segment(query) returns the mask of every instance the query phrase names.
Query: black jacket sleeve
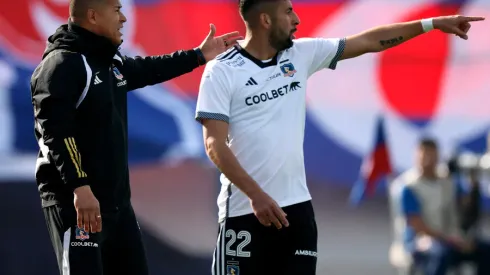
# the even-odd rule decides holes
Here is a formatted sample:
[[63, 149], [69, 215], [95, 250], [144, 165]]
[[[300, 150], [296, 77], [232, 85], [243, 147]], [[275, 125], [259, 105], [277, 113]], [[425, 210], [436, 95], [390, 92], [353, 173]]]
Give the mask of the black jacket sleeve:
[[150, 85], [154, 85], [171, 79], [192, 71], [199, 66], [202, 62], [195, 50], [189, 50], [187, 51], [177, 51], [166, 55], [142, 57], [138, 56], [132, 58], [127, 56], [123, 57], [123, 66], [124, 74], [128, 82], [128, 89], [132, 90], [144, 87]]
[[47, 158], [49, 162], [54, 163], [61, 175], [62, 180], [73, 189], [81, 186], [88, 185], [87, 175], [82, 168], [81, 155], [78, 150], [75, 138], [75, 126], [76, 104], [84, 89], [86, 84], [86, 73], [84, 64], [81, 55], [75, 53], [63, 52], [57, 52], [46, 57], [33, 73], [31, 80], [31, 93], [36, 127], [39, 137], [39, 144], [48, 148], [49, 152]]

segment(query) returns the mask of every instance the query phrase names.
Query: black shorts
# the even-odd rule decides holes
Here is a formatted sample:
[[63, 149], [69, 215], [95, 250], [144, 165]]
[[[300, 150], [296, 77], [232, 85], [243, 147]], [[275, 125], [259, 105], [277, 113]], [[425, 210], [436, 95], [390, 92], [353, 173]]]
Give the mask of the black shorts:
[[272, 274], [291, 275], [315, 275], [317, 259], [317, 228], [312, 205], [309, 201], [282, 208], [286, 212], [290, 226], [279, 230], [274, 226], [266, 227], [261, 224], [254, 214], [228, 218], [221, 223], [213, 259], [212, 275], [268, 275]]
[[59, 265], [61, 275], [103, 275], [118, 275], [122, 274], [133, 275], [148, 275], [147, 263], [140, 230], [133, 209], [131, 205], [110, 213], [102, 213], [102, 233], [88, 233], [76, 227], [76, 212], [73, 206], [64, 208], [54, 205], [43, 209], [48, 229]]

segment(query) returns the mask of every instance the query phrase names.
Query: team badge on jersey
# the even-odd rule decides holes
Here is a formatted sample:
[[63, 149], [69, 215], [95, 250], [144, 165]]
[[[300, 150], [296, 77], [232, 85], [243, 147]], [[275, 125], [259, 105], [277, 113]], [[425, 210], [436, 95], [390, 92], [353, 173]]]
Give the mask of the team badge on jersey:
[[78, 227], [77, 227], [75, 231], [75, 238], [78, 240], [83, 240], [81, 241], [89, 239], [89, 234], [85, 231], [82, 229]]
[[116, 78], [120, 80], [124, 79], [123, 78], [123, 76], [117, 68], [118, 67], [113, 67], [113, 71]]
[[280, 68], [283, 73], [285, 77], [293, 77], [296, 72], [296, 71], [293, 64], [291, 63], [282, 64]]
[[227, 274], [225, 275], [239, 275], [239, 267], [234, 265], [227, 265]]

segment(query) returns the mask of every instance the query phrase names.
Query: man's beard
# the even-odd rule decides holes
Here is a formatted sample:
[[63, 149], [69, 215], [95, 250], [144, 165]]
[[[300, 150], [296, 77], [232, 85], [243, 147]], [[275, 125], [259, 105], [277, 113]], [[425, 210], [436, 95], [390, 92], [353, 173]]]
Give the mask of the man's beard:
[[292, 47], [294, 43], [290, 36], [289, 36], [286, 38], [279, 38], [279, 35], [277, 35], [271, 34], [269, 38], [270, 43], [272, 47], [278, 51], [282, 51], [288, 49]]

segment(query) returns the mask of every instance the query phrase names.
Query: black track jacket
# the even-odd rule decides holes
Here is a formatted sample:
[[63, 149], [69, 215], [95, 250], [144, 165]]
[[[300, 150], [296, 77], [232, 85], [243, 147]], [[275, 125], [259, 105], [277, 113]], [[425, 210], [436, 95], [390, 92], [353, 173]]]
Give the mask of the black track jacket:
[[127, 92], [136, 89], [162, 82], [192, 71], [203, 63], [198, 50], [178, 51], [168, 55], [130, 58], [122, 55], [109, 40], [69, 22], [59, 28], [48, 40], [48, 46], [43, 54], [42, 61], [33, 73], [31, 80], [31, 92], [35, 122], [35, 135], [40, 148], [36, 165], [36, 178], [43, 207], [56, 204], [73, 205], [73, 190], [79, 186], [89, 185], [99, 202], [102, 211], [109, 211], [128, 204], [130, 200], [130, 190], [128, 162]]

